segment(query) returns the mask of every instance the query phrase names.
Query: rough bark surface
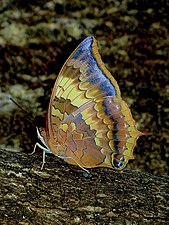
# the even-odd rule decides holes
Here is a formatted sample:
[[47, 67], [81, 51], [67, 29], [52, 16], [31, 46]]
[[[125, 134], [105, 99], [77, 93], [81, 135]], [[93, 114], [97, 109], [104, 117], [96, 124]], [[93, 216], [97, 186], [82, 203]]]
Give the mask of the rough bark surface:
[[42, 161], [41, 156], [35, 155], [28, 155], [24, 153], [14, 153], [1, 150], [0, 158], [0, 181], [1, 191], [0, 224], [6, 224], [10, 225], [21, 224], [168, 224], [169, 212], [169, 208], [168, 204], [169, 198], [169, 181], [168, 177], [160, 177], [135, 171], [114, 172], [113, 170], [101, 169], [97, 169], [91, 170], [92, 178], [86, 178], [79, 172], [77, 167], [68, 166], [67, 164], [55, 157], [50, 156], [46, 157], [46, 163], [43, 170], [40, 169]]

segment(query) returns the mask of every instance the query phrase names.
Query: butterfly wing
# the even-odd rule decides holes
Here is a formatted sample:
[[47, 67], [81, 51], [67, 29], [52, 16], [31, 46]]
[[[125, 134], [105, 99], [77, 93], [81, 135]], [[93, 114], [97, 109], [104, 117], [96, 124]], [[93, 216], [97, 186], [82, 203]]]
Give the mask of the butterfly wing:
[[64, 144], [58, 148], [57, 154], [65, 159], [65, 161], [71, 164], [78, 165], [83, 168], [102, 167], [108, 167], [118, 169], [123, 169], [126, 165], [129, 159], [133, 159], [133, 150], [136, 144], [137, 139], [142, 133], [137, 130], [134, 119], [132, 118], [131, 111], [123, 100], [116, 97], [106, 96], [108, 97], [97, 98], [83, 105], [78, 109], [74, 112], [69, 115], [61, 124], [58, 134], [58, 138], [63, 141]]
[[48, 110], [47, 119], [47, 128], [41, 133], [49, 149], [57, 156], [62, 158], [69, 163], [81, 166], [83, 168], [100, 167], [113, 167], [117, 169], [121, 169], [127, 164], [128, 160], [133, 158], [133, 151], [138, 137], [143, 134], [136, 129], [135, 122], [132, 117], [130, 110], [121, 98], [121, 96], [118, 84], [104, 65], [99, 54], [96, 39], [93, 37], [88, 37], [79, 45], [66, 61], [61, 70], [55, 83], [52, 93]]
[[99, 97], [110, 96], [115, 96], [119, 98], [121, 97], [119, 87], [117, 83], [113, 77], [107, 69], [102, 61], [99, 53], [96, 39], [93, 37], [88, 37], [80, 44], [70, 56], [65, 63], [62, 68], [56, 80], [52, 93], [49, 106], [47, 118], [47, 134], [48, 138], [53, 137], [58, 130], [62, 121], [70, 114], [75, 111], [84, 104], [88, 102], [92, 99]]

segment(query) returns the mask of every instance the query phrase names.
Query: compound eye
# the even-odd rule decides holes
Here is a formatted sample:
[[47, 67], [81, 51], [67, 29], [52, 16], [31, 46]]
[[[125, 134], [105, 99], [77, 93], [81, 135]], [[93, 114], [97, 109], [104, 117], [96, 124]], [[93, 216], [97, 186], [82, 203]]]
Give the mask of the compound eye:
[[114, 154], [113, 157], [113, 165], [115, 168], [116, 169], [123, 169], [124, 165], [124, 158], [122, 154]]

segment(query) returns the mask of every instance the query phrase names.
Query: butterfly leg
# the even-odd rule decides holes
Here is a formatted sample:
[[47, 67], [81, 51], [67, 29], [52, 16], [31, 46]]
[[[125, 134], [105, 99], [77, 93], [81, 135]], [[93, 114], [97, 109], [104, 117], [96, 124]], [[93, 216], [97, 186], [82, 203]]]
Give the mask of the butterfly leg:
[[41, 169], [42, 171], [45, 163], [45, 155], [46, 153], [44, 149], [43, 152], [43, 159]]
[[45, 162], [45, 156], [46, 152], [50, 151], [44, 147], [37, 142], [35, 145], [33, 150], [30, 154], [30, 155], [34, 154], [37, 146], [41, 149], [43, 150], [43, 160], [41, 168], [41, 171], [43, 169]]
[[30, 154], [30, 155], [34, 154], [37, 146], [41, 149], [48, 153], [49, 151], [49, 150], [41, 145], [37, 142], [35, 145], [33, 150]]
[[39, 143], [36, 143], [33, 150], [30, 154], [31, 155], [35, 153], [36, 148]]

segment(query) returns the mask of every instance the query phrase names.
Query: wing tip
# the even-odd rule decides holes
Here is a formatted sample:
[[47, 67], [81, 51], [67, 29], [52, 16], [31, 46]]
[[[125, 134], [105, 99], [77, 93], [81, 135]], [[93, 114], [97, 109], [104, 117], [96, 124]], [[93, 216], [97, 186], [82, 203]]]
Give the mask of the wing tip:
[[79, 46], [82, 47], [86, 47], [84, 48], [91, 46], [92, 46], [93, 42], [96, 41], [95, 37], [93, 36], [89, 36], [87, 37], [81, 42]]

